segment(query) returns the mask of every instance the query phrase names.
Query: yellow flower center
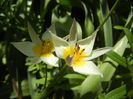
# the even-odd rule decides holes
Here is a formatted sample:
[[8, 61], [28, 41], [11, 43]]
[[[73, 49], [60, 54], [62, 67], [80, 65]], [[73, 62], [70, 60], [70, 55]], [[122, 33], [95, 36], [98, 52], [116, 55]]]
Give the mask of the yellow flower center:
[[72, 66], [81, 66], [85, 64], [86, 62], [83, 60], [86, 56], [86, 52], [85, 54], [84, 49], [80, 48], [77, 44], [74, 46], [70, 46], [64, 49], [63, 52], [63, 59], [65, 59], [68, 64]]
[[34, 53], [40, 57], [42, 56], [43, 57], [47, 57], [52, 55], [53, 47], [53, 46], [52, 42], [48, 40], [44, 40], [42, 44], [38, 44], [34, 45], [32, 49]]

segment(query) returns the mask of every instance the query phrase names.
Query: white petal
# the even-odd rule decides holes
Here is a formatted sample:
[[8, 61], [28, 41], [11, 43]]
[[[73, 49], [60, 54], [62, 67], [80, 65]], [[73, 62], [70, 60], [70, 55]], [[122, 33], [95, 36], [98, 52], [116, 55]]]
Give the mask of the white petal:
[[61, 46], [59, 47], [55, 47], [55, 52], [58, 57], [61, 58], [63, 57], [63, 50], [67, 47]]
[[50, 31], [54, 34], [56, 34], [56, 31], [55, 24], [53, 24], [47, 29]]
[[63, 51], [64, 48], [70, 45], [67, 43], [68, 42], [63, 39], [57, 36], [52, 33], [50, 33], [51, 35], [52, 41], [54, 45], [55, 51], [58, 57], [62, 57]]
[[55, 25], [56, 24], [52, 24], [46, 31], [46, 32], [43, 33], [42, 38], [44, 40], [51, 40], [50, 32], [51, 33], [56, 34]]
[[78, 67], [74, 66], [73, 67], [74, 71], [85, 75], [98, 75], [103, 76], [98, 67], [96, 67], [96, 65], [91, 61], [87, 61], [87, 63], [85, 65], [81, 66], [76, 66]]
[[28, 24], [28, 29], [30, 37], [32, 41], [33, 42], [39, 44], [41, 43], [41, 41], [39, 37], [38, 36], [35, 31], [29, 23]]
[[66, 43], [68, 42], [63, 39], [59, 37], [52, 33], [50, 33], [52, 39], [52, 43], [53, 42], [55, 47], [64, 46], [68, 46], [70, 44]]
[[69, 32], [70, 37], [69, 35], [69, 41], [76, 41], [77, 39], [77, 31], [78, 33], [77, 28], [77, 23], [75, 19], [74, 18], [72, 25], [70, 29], [70, 34]]
[[41, 62], [41, 61], [40, 57], [34, 57], [31, 61], [32, 64], [36, 64]]
[[43, 33], [42, 38], [42, 40], [50, 40], [51, 42], [51, 36], [49, 31], [47, 29], [47, 31]]
[[69, 34], [64, 37], [62, 38], [67, 41], [69, 39], [70, 35]]
[[32, 48], [34, 44], [35, 43], [29, 42], [12, 42], [13, 45], [22, 53], [27, 56], [37, 56], [33, 53]]
[[90, 60], [98, 57], [106, 53], [112, 49], [111, 47], [103, 47], [105, 48], [100, 48], [96, 50], [94, 50], [90, 56], [84, 59], [86, 60]]
[[95, 32], [90, 36], [82, 40], [80, 40], [76, 43], [79, 44], [80, 47], [84, 49], [85, 49], [86, 54], [89, 55], [91, 54], [94, 44], [96, 35], [97, 33], [97, 31]]
[[42, 61], [49, 65], [56, 67], [58, 67], [58, 58], [56, 57], [52, 54], [51, 56], [45, 57], [40, 57]]

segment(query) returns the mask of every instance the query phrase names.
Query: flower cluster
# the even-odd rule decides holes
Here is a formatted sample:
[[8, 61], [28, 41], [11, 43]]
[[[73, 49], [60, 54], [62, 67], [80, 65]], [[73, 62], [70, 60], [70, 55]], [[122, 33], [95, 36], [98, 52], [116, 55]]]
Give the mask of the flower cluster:
[[[59, 58], [61, 58], [65, 60], [66, 64], [72, 67], [74, 71], [82, 74], [89, 75], [98, 75], [102, 76], [102, 74], [99, 69], [91, 60], [100, 56], [111, 50], [111, 47], [106, 47], [94, 50], [92, 50], [93, 48], [97, 32], [92, 33], [92, 35], [84, 39], [77, 41], [77, 29], [78, 29], [77, 25], [78, 23], [74, 20], [70, 29], [69, 37], [68, 40], [66, 40], [57, 36], [56, 33], [54, 25], [51, 26], [43, 35], [41, 41], [30, 24], [28, 24], [28, 28], [29, 34], [31, 38], [32, 42], [13, 42], [12, 44], [21, 52], [27, 56], [29, 56], [33, 57], [32, 63], [38, 63], [41, 61], [42, 61], [47, 64], [53, 66], [58, 67], [58, 62]], [[55, 52], [56, 54], [56, 56], [52, 53]]]

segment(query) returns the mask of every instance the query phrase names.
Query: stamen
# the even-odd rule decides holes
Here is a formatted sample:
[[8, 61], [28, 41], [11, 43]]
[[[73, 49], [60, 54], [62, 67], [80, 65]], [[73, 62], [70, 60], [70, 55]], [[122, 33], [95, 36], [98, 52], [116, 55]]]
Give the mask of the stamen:
[[42, 41], [42, 46], [46, 45], [45, 44], [45, 40]]
[[80, 56], [84, 51], [85, 49], [82, 49], [80, 53]]
[[76, 43], [75, 48], [75, 52], [78, 53], [80, 49], [79, 45]]
[[49, 53], [49, 51], [52, 51], [52, 47], [50, 46], [52, 46], [50, 41], [48, 40], [44, 40], [41, 47], [42, 51], [41, 49], [41, 55]]
[[86, 49], [80, 48], [80, 47], [76, 42], [75, 46], [71, 46], [65, 49], [64, 49], [63, 53], [63, 57], [68, 65], [73, 66], [71, 65], [79, 66], [83, 65], [85, 62], [84, 63], [83, 59], [86, 55], [84, 51]]

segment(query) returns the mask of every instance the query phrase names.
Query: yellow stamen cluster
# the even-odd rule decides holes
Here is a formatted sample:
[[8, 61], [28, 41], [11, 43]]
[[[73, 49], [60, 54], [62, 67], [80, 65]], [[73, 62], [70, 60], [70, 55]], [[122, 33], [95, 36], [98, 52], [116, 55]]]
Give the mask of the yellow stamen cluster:
[[64, 49], [63, 52], [63, 59], [65, 59], [68, 64], [72, 66], [81, 66], [85, 64], [85, 61], [83, 60], [86, 56], [86, 52], [85, 54], [84, 49], [80, 48], [79, 45], [76, 44], [75, 46], [70, 46]]
[[43, 57], [47, 56], [51, 56], [52, 54], [53, 46], [52, 42], [48, 40], [45, 40], [41, 43], [43, 44], [37, 44], [32, 47], [34, 48], [32, 48], [34, 53], [40, 57], [41, 55], [42, 57], [45, 56]]

